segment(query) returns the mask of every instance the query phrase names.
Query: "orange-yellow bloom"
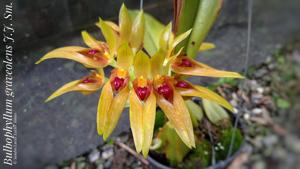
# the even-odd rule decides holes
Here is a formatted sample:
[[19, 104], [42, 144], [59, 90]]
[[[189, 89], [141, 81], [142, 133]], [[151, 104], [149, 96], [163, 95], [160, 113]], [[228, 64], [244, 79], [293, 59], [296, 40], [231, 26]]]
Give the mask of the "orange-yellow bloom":
[[242, 78], [244, 77], [235, 72], [233, 72], [218, 70], [202, 63], [196, 61], [186, 56], [179, 56], [173, 61], [172, 66], [172, 71], [178, 74], [195, 76], [199, 76], [216, 77], [225, 77], [238, 78]]
[[102, 68], [108, 65], [110, 57], [109, 53], [109, 49], [106, 43], [98, 41], [91, 36], [87, 32], [83, 31], [82, 34], [83, 39], [87, 46], [91, 48], [87, 48], [78, 46], [71, 46], [59, 48], [52, 51], [43, 56], [40, 60], [35, 63], [38, 64], [47, 59], [57, 58], [61, 58], [68, 59], [78, 62], [82, 64], [88, 68]]
[[46, 103], [47, 102], [55, 98], [68, 92], [75, 91], [80, 92], [83, 94], [89, 94], [94, 92], [100, 89], [103, 83], [103, 79], [104, 80], [102, 75], [94, 71], [90, 75], [86, 76], [81, 79], [70, 82], [61, 87], [57, 90], [50, 96], [46, 99]]
[[[37, 63], [53, 58], [64, 58], [79, 62], [88, 68], [94, 69], [92, 74], [81, 79], [73, 81], [65, 85], [52, 94], [47, 100], [48, 101], [67, 92], [76, 91], [86, 94], [99, 90], [103, 85], [98, 104], [96, 121], [98, 134], [107, 139], [116, 127], [122, 112], [127, 102], [129, 102], [130, 116], [130, 124], [137, 152], [142, 152], [146, 158], [152, 140], [155, 120], [156, 108], [158, 106], [163, 110], [170, 124], [184, 143], [190, 148], [195, 147], [195, 141], [192, 122], [189, 112], [184, 100], [189, 97], [200, 97], [214, 102], [232, 111], [232, 107], [224, 98], [210, 90], [201, 86], [194, 85], [180, 77], [185, 76], [231, 77], [236, 78], [243, 78], [239, 73], [218, 70], [190, 58], [184, 54], [180, 50], [175, 53], [176, 46], [190, 34], [191, 30], [175, 37], [172, 31], [171, 24], [167, 25], [160, 33], [158, 50], [150, 56], [144, 52], [143, 45], [145, 29], [145, 22], [144, 13], [141, 11], [135, 18], [131, 18], [124, 4], [119, 12], [119, 25], [109, 21], [100, 20], [96, 24], [101, 30], [106, 42], [99, 41], [94, 38], [85, 31], [82, 32], [83, 40], [88, 47], [73, 46], [60, 48], [51, 51], [41, 58]], [[113, 67], [109, 78], [105, 80], [103, 68], [109, 65]], [[211, 49], [215, 47], [212, 43], [203, 43], [199, 50], [201, 51]]]
[[129, 91], [128, 82], [129, 84], [129, 78], [128, 73], [126, 70], [120, 69], [114, 69], [112, 71], [110, 79], [107, 81], [102, 90], [98, 105], [97, 122], [97, 130], [100, 135], [103, 135], [104, 139], [107, 139], [112, 132], [116, 126], [119, 119], [122, 111], [126, 103], [128, 97]]
[[156, 93], [157, 99], [157, 103], [159, 106], [163, 111], [169, 120], [171, 125], [174, 127], [177, 133], [184, 143], [190, 148], [195, 147], [195, 141], [193, 131], [192, 122], [187, 108], [182, 97], [175, 89], [172, 83], [172, 79], [170, 77], [166, 76], [157, 76], [154, 81], [155, 95]]
[[131, 90], [129, 99], [130, 103], [130, 123], [137, 152], [142, 151], [143, 155], [147, 156], [152, 140], [155, 120], [156, 104], [156, 100], [155, 96], [153, 92], [152, 85], [151, 81], [147, 80], [142, 76], [133, 81], [133, 90]]

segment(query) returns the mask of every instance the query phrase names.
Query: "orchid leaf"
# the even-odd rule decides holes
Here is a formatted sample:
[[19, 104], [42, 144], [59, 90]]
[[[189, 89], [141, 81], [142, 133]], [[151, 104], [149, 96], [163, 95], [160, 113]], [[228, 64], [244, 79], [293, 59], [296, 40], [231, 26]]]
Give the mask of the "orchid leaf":
[[203, 116], [203, 112], [200, 106], [193, 101], [191, 100], [186, 100], [185, 102], [188, 109], [190, 113], [191, 119], [194, 127], [198, 127], [199, 126], [199, 122], [202, 120]]
[[206, 99], [204, 99], [202, 100], [205, 113], [206, 115], [211, 122], [216, 125], [221, 125], [221, 123], [228, 120], [229, 118], [229, 116], [227, 112], [220, 106], [218, 104]]
[[222, 4], [223, 0], [200, 0], [196, 18], [192, 28], [193, 29], [188, 42], [187, 47], [187, 55], [190, 57], [194, 58], [196, 55], [201, 44], [206, 37], [208, 33], [216, 19], [216, 18], [220, 11]]
[[[183, 33], [193, 28], [194, 23], [196, 18], [200, 0], [174, 0], [176, 4], [176, 8], [177, 8], [174, 14], [176, 15], [174, 17], [175, 21], [175, 34], [178, 35]], [[184, 47], [183, 52], [185, 52], [189, 37], [188, 39], [184, 39], [176, 48], [176, 50], [177, 52], [180, 48]]]

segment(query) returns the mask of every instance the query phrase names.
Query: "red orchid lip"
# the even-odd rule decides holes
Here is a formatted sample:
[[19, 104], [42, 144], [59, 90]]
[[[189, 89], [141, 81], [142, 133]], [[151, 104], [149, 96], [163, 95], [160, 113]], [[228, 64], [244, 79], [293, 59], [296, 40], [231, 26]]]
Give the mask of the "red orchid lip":
[[175, 83], [175, 87], [189, 89], [193, 87], [189, 84], [189, 83], [185, 81], [180, 80]]
[[146, 87], [139, 87], [135, 88], [135, 91], [137, 95], [141, 101], [145, 101], [149, 96], [151, 92], [151, 88], [148, 86], [144, 86]]
[[179, 64], [178, 62], [178, 66], [185, 67], [192, 67], [193, 65], [192, 61], [187, 58], [181, 58]]
[[94, 60], [95, 61], [103, 63], [107, 63], [108, 61], [108, 57], [107, 59], [105, 50], [101, 51], [97, 49], [87, 49], [85, 50], [79, 52], [79, 53], [85, 56]]
[[83, 79], [82, 82], [83, 83], [95, 83], [98, 81], [94, 79], [89, 77], [87, 77]]
[[116, 77], [111, 81], [111, 84], [113, 88], [114, 91], [118, 91], [125, 86], [125, 79], [124, 78]]
[[141, 101], [146, 101], [148, 97], [149, 97], [152, 90], [152, 83], [148, 80], [143, 78], [145, 77], [142, 76], [138, 78], [133, 81], [133, 88], [136, 94]]
[[156, 88], [157, 93], [161, 95], [167, 100], [172, 103], [173, 101], [173, 97], [174, 93], [173, 89], [170, 85], [169, 83], [165, 82], [164, 82]]
[[84, 77], [81, 79], [81, 83], [85, 84], [96, 83], [102, 83], [102, 77], [98, 74], [95, 72], [91, 72], [93, 73], [89, 75]]
[[95, 49], [90, 49], [90, 51], [89, 49], [87, 53], [90, 55], [96, 55], [94, 54], [101, 52], [99, 50]]
[[114, 69], [113, 71], [112, 69], [110, 81], [112, 88], [114, 92], [118, 92], [124, 88], [128, 83], [129, 78], [127, 73], [128, 72], [122, 69]]

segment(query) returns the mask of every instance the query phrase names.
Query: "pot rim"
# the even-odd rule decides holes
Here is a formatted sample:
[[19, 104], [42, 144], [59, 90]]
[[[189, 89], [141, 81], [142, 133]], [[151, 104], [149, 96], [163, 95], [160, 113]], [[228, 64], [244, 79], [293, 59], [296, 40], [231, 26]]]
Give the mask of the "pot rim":
[[[225, 167], [231, 163], [239, 154], [247, 152], [251, 152], [252, 150], [252, 149], [251, 145], [247, 143], [247, 139], [246, 141], [245, 138], [241, 145], [239, 149], [229, 157], [226, 159], [219, 161], [214, 165], [209, 166], [203, 169], [221, 169]], [[153, 158], [149, 155], [147, 158], [150, 164], [154, 165], [161, 169], [177, 169], [172, 167], [164, 165], [157, 161]], [[240, 126], [241, 131], [244, 132], [245, 130], [245, 126], [241, 123], [241, 119], [238, 119], [238, 123]], [[236, 120], [238, 115], [236, 114], [231, 114], [232, 118]]]
[[[239, 154], [243, 153], [248, 152], [248, 153], [252, 151], [252, 148], [245, 140], [240, 147], [238, 151], [237, 151], [232, 155], [228, 158], [224, 160], [219, 161], [214, 165], [209, 166], [203, 169], [220, 169], [225, 167], [229, 165]], [[164, 165], [157, 161], [149, 155], [147, 158], [147, 161], [148, 159], [150, 165], [153, 165], [157, 167], [157, 168], [164, 169], [177, 169], [172, 167]]]

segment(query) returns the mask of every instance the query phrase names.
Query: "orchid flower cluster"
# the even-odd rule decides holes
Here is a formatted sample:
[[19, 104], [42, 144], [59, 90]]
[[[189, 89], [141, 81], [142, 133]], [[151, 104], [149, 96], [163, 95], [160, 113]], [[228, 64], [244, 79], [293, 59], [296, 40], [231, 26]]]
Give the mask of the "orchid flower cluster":
[[[129, 106], [130, 114], [130, 124], [137, 153], [141, 152], [146, 158], [152, 141], [157, 106], [159, 106], [178, 135], [185, 144], [190, 148], [195, 147], [195, 141], [192, 123], [190, 115], [184, 100], [193, 97], [198, 97], [210, 100], [218, 104], [231, 111], [233, 108], [225, 99], [214, 92], [204, 87], [190, 83], [185, 77], [196, 76], [220, 77], [243, 78], [239, 73], [218, 70], [207, 65], [196, 61], [182, 52], [182, 49], [176, 51], [175, 49], [179, 43], [189, 36], [191, 30], [177, 36], [172, 32], [172, 23], [168, 24], [163, 30], [160, 35], [159, 42], [159, 49], [151, 56], [143, 46], [145, 31], [145, 17], [142, 10], [134, 17], [130, 16], [129, 12], [123, 4], [119, 13], [119, 24], [100, 19], [96, 24], [101, 30], [106, 42], [98, 41], [88, 33], [82, 30], [82, 37], [87, 47], [71, 46], [59, 48], [51, 51], [41, 58], [37, 63], [41, 62], [48, 59], [57, 58], [69, 59], [80, 63], [91, 70], [90, 74], [78, 80], [73, 81], [66, 84], [53, 93], [46, 101], [49, 101], [67, 92], [76, 91], [86, 95], [102, 89], [98, 104], [96, 121], [98, 134], [103, 136], [104, 140], [108, 138], [115, 128], [117, 124], [124, 107]], [[206, 50], [214, 47], [214, 45], [209, 43], [201, 43], [200, 51]], [[108, 66], [113, 67], [110, 76], [106, 78], [103, 69]]]

